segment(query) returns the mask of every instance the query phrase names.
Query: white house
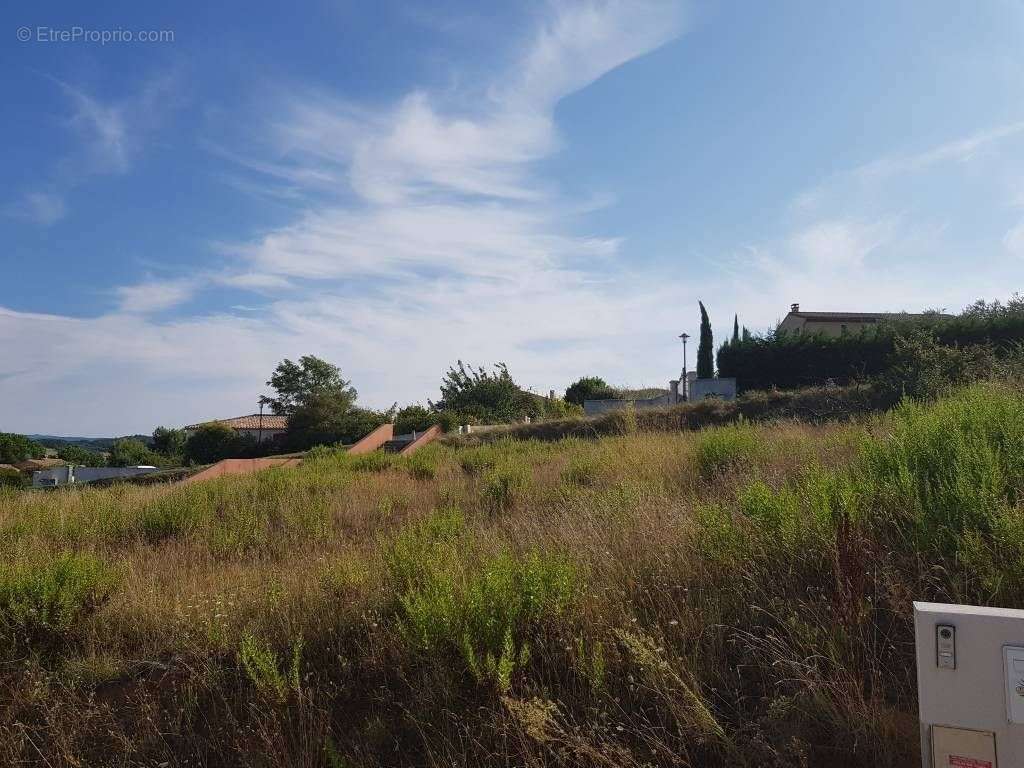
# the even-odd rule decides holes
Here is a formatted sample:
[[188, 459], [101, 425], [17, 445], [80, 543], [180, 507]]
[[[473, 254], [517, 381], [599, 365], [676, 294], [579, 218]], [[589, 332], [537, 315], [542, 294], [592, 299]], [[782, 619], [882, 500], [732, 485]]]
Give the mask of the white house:
[[66, 465], [32, 472], [32, 487], [37, 488], [55, 487], [65, 485], [82, 484], [104, 479], [134, 477], [157, 471], [155, 466], [144, 465], [125, 467], [90, 467]]

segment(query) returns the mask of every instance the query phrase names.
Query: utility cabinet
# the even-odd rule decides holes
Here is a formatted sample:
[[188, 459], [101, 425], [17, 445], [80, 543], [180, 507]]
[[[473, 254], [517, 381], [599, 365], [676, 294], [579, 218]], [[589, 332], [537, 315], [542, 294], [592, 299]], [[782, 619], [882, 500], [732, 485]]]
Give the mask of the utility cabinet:
[[922, 764], [924, 768], [1013, 768], [1024, 765], [1024, 610], [930, 603], [914, 603]]

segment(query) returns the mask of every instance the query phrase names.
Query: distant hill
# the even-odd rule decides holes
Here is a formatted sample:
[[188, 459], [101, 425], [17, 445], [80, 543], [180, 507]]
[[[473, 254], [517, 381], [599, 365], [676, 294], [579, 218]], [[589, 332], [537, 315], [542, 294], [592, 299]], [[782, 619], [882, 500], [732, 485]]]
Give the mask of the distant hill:
[[[99, 452], [106, 452], [116, 440], [123, 439], [122, 437], [93, 437], [57, 436], [49, 435], [31, 434], [26, 437], [49, 448], [59, 449], [68, 445], [74, 445], [84, 449]], [[148, 445], [152, 438], [148, 435], [131, 435], [125, 437], [139, 440]]]

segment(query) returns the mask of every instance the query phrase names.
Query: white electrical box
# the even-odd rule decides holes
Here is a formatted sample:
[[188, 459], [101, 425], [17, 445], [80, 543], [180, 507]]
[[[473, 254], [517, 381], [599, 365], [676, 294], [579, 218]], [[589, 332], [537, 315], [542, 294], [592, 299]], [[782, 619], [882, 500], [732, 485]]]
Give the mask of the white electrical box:
[[1024, 610], [930, 603], [914, 603], [921, 750], [923, 768], [1024, 768]]
[[1024, 724], [1024, 647], [1014, 646], [1004, 646], [1003, 652], [1007, 722], [1017, 724]]

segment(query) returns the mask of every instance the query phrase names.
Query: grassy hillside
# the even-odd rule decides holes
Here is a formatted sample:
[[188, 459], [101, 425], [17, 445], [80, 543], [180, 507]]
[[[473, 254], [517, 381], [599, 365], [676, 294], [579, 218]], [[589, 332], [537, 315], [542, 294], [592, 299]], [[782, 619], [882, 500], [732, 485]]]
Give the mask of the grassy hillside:
[[1024, 479], [1024, 395], [1006, 386], [978, 385], [928, 407], [910, 404], [861, 424], [740, 424], [692, 432], [645, 432], [625, 418], [618, 435], [550, 441], [520, 440], [473, 446], [433, 445], [408, 458], [314, 453], [303, 466], [183, 487], [128, 487], [0, 496], [0, 764], [83, 765], [393, 766], [398, 765], [519, 766], [904, 766], [916, 759], [917, 737], [910, 602], [913, 598], [1024, 606], [1024, 528], [1017, 498]]

